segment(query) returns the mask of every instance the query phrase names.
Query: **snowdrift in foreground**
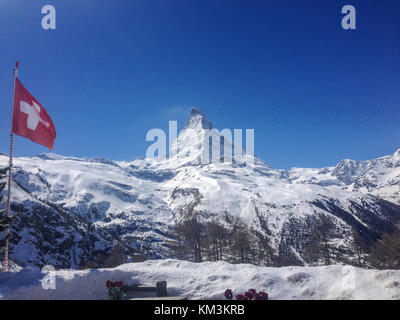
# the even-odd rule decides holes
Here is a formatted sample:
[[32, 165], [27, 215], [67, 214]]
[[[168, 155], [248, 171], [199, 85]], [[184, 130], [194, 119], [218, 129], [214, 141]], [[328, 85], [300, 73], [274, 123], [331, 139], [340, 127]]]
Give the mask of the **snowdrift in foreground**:
[[143, 284], [154, 285], [156, 281], [164, 280], [168, 282], [168, 295], [180, 295], [185, 296], [189, 299], [223, 299], [224, 290], [230, 287], [235, 295], [250, 288], [268, 292], [271, 299], [400, 299], [400, 271], [387, 270], [383, 271], [362, 269], [349, 266], [337, 265], [317, 267], [286, 267], [282, 268], [262, 267], [246, 264], [233, 265], [225, 262], [206, 262], [198, 264], [179, 260], [153, 260], [140, 263], [129, 263], [110, 269], [96, 269], [79, 271], [75, 270], [62, 270], [56, 271], [56, 290], [43, 290], [40, 282], [46, 274], [36, 270], [25, 268], [18, 272], [12, 272], [0, 274], [0, 298], [5, 299], [107, 299], [105, 283], [108, 279], [112, 281], [120, 280], [127, 284]]

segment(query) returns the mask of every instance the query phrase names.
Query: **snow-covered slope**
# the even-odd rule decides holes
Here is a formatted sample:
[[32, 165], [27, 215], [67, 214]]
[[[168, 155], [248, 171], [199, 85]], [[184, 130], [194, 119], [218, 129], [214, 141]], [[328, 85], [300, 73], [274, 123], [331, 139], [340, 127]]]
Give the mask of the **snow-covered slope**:
[[[297, 257], [298, 263], [304, 263], [304, 248], [311, 232], [310, 226], [318, 216], [323, 215], [329, 218], [335, 227], [330, 237], [331, 245], [338, 250], [331, 261], [350, 261], [355, 255], [352, 229], [359, 231], [366, 241], [372, 242], [384, 232], [393, 230], [394, 224], [400, 217], [399, 179], [400, 175], [400, 149], [394, 155], [368, 161], [344, 160], [335, 167], [316, 169], [294, 168], [290, 170], [275, 170], [260, 159], [246, 152], [235, 154], [232, 161], [204, 164], [200, 162], [206, 145], [214, 152], [219, 147], [209, 142], [205, 129], [211, 129], [212, 125], [202, 113], [195, 109], [191, 114], [184, 129], [174, 143], [173, 152], [167, 159], [139, 159], [129, 162], [118, 162], [105, 159], [83, 159], [46, 154], [31, 158], [15, 158], [13, 206], [15, 211], [23, 211], [13, 231], [12, 243], [21, 236], [20, 241], [13, 248], [13, 258], [22, 264], [53, 264], [60, 267], [74, 267], [84, 264], [94, 253], [105, 252], [118, 243], [128, 250], [136, 248], [154, 257], [168, 256], [168, 241], [173, 235], [168, 234], [168, 227], [187, 214], [202, 212], [211, 218], [221, 218], [225, 212], [242, 218], [246, 223], [269, 237], [272, 245], [277, 250], [286, 249]], [[0, 155], [0, 167], [6, 167], [8, 158]], [[211, 136], [220, 139], [218, 133], [212, 132]], [[224, 145], [231, 146], [225, 138]], [[33, 225], [32, 219], [38, 220]]]
[[55, 279], [56, 289], [44, 290], [41, 285], [41, 281], [47, 274], [40, 271], [26, 268], [18, 272], [0, 273], [0, 299], [108, 299], [105, 286], [106, 280], [117, 281], [122, 281], [128, 285], [139, 284], [154, 286], [155, 282], [161, 279], [166, 280], [168, 284], [168, 295], [178, 295], [193, 299], [223, 299], [223, 293], [228, 288], [232, 289], [234, 296], [251, 288], [268, 292], [270, 299], [274, 300], [287, 299], [291, 300], [328, 299], [352, 300], [361, 299], [375, 300], [384, 299], [400, 299], [400, 271], [387, 270], [383, 271], [361, 269], [351, 266], [335, 265], [319, 267], [290, 267], [280, 268], [262, 267], [246, 264], [238, 264], [234, 265], [224, 262], [215, 262], [193, 263], [175, 260], [154, 260], [141, 263], [125, 264], [113, 269], [97, 269], [81, 271], [69, 270], [59, 270], [55, 272]]

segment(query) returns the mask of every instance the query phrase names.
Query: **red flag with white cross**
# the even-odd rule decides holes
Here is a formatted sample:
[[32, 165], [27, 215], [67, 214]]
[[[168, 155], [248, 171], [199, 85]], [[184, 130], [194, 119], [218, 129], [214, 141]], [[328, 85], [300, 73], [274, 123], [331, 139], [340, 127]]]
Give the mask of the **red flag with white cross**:
[[[55, 126], [44, 108], [21, 83], [18, 78], [18, 71], [19, 63], [17, 60], [14, 72], [14, 97], [13, 102], [12, 125], [10, 138], [10, 151], [8, 181], [8, 186], [7, 207], [6, 216], [11, 216], [11, 195], [13, 159], [13, 148], [14, 134], [16, 134], [27, 138], [52, 150], [56, 136]], [[9, 246], [8, 242], [9, 230], [10, 226], [6, 230], [4, 257], [2, 263], [4, 272], [8, 272], [8, 262]]]
[[27, 138], [32, 141], [47, 147], [52, 151], [55, 138], [56, 138], [56, 132], [54, 124], [44, 108], [21, 83], [17, 77], [15, 80], [15, 91], [13, 113], [12, 132], [16, 134]]

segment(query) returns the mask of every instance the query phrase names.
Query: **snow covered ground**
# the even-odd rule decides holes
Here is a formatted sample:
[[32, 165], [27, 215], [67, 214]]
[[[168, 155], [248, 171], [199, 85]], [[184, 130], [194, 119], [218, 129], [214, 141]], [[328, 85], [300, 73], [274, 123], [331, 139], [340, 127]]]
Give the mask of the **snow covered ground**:
[[252, 288], [268, 292], [271, 299], [400, 299], [400, 271], [387, 270], [383, 271], [361, 269], [350, 266], [338, 265], [315, 267], [286, 267], [282, 268], [260, 267], [248, 264], [241, 264], [235, 265], [224, 262], [214, 262], [194, 263], [170, 259], [166, 260], [151, 260], [140, 263], [128, 263], [112, 269], [72, 270], [56, 270], [56, 289], [42, 289], [41, 281], [47, 274], [34, 269], [26, 268], [16, 272], [0, 273], [0, 299], [107, 299], [105, 284], [107, 280], [115, 281], [120, 280], [127, 284], [140, 284], [155, 285], [156, 281], [164, 280], [168, 282], [168, 294], [185, 296], [190, 299], [223, 299], [223, 292], [228, 288], [233, 289], [234, 295]]

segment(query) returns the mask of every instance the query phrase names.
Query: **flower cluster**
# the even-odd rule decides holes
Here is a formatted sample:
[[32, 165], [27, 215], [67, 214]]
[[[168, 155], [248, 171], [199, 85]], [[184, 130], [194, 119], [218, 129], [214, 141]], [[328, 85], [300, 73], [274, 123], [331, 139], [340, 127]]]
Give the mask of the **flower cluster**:
[[121, 300], [125, 298], [126, 296], [126, 287], [122, 281], [115, 281], [113, 282], [108, 280], [106, 283], [106, 285], [108, 292], [108, 296], [113, 300]]
[[[236, 300], [268, 300], [268, 293], [267, 293], [263, 291], [258, 292], [254, 289], [249, 289], [248, 291], [242, 294], [237, 294], [236, 296]], [[232, 290], [231, 289], [227, 289], [224, 294], [225, 298], [231, 300], [232, 300], [233, 296]]]

